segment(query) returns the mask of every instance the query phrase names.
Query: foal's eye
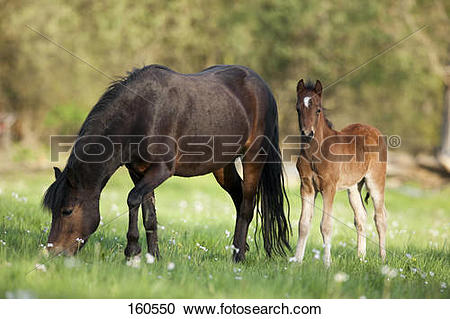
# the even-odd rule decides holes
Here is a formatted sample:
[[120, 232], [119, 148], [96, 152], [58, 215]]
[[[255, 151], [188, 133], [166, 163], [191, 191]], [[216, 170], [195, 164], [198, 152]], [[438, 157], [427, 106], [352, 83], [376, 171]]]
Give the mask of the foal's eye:
[[317, 109], [316, 114], [320, 114], [321, 113], [321, 109], [319, 109], [321, 108]]
[[73, 210], [71, 209], [63, 209], [61, 213], [63, 214], [61, 215], [68, 216], [71, 214], [72, 214]]

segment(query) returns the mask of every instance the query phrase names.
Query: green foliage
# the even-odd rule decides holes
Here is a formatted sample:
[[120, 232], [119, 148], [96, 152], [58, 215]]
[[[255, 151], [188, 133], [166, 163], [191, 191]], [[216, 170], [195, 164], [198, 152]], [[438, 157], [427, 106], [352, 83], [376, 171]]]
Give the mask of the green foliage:
[[[294, 134], [298, 132], [295, 110], [295, 85], [300, 78], [320, 79], [327, 86], [423, 25], [428, 24], [427, 28], [336, 84], [325, 90], [325, 104], [330, 110], [330, 116], [338, 128], [353, 122], [364, 122], [379, 127], [384, 133], [402, 135], [403, 147], [409, 151], [431, 150], [438, 144], [442, 113], [443, 68], [450, 63], [448, 29], [450, 7], [448, 1], [380, 1], [358, 0], [320, 1], [270, 0], [234, 1], [187, 0], [171, 1], [146, 0], [138, 2], [129, 0], [116, 2], [90, 1], [32, 1], [0, 0], [1, 19], [0, 50], [0, 108], [30, 117], [33, 123], [33, 131], [47, 140], [49, 129], [43, 120], [47, 111], [55, 109], [55, 105], [79, 104], [86, 115], [111, 80], [27, 28], [28, 24], [109, 76], [122, 75], [132, 68], [154, 63], [164, 64], [180, 72], [196, 72], [212, 64], [242, 64], [253, 68], [271, 85], [280, 104], [281, 134]], [[80, 127], [81, 121], [77, 113], [73, 119]], [[65, 125], [50, 130], [66, 130]]]
[[50, 109], [46, 115], [44, 119], [44, 126], [49, 133], [53, 130], [61, 134], [77, 134], [80, 126], [86, 115], [86, 111], [82, 109], [77, 105], [73, 104], [69, 104], [63, 105], [56, 106]]
[[[322, 251], [322, 244], [319, 228], [321, 212], [317, 209], [314, 217], [304, 263], [300, 266], [280, 257], [267, 259], [261, 246], [257, 251], [253, 238], [255, 220], [250, 226], [249, 250], [245, 264], [232, 264], [230, 249], [226, 249], [231, 243], [234, 226], [235, 214], [231, 199], [218, 185], [211, 175], [197, 178], [171, 178], [155, 191], [159, 228], [159, 241], [163, 260], [153, 264], [146, 264], [144, 256], [138, 268], [127, 266], [123, 255], [128, 221], [126, 204], [127, 190], [133, 188], [125, 169], [121, 169], [110, 181], [102, 195], [101, 204], [102, 224], [80, 253], [73, 259], [61, 257], [51, 259], [42, 254], [42, 246], [46, 244], [51, 215], [43, 213], [40, 202], [43, 190], [53, 181], [53, 173], [26, 173], [26, 180], [16, 173], [3, 175], [0, 184], [0, 298], [14, 296], [48, 298], [302, 298], [440, 298], [450, 298], [449, 284], [450, 278], [448, 235], [450, 212], [448, 206], [449, 188], [438, 193], [408, 186], [387, 190], [386, 205], [389, 213], [387, 239], [387, 265], [397, 276], [388, 280], [377, 255], [377, 235], [372, 218], [368, 218], [368, 248], [367, 263], [356, 258], [356, 235], [353, 223], [353, 215], [345, 193], [339, 193], [334, 208], [334, 216], [341, 222], [335, 221], [332, 248], [333, 263], [329, 271], [314, 256], [313, 249]], [[288, 191], [292, 207], [291, 221], [295, 230], [300, 210], [298, 186]], [[140, 242], [145, 251], [145, 233], [140, 221]], [[348, 280], [341, 282], [335, 275], [342, 272], [348, 275]], [[38, 264], [45, 264], [45, 272], [41, 269], [29, 273]], [[166, 268], [171, 261], [176, 265], [172, 271]], [[296, 230], [290, 243], [295, 247]], [[228, 238], [226, 230], [232, 233]]]

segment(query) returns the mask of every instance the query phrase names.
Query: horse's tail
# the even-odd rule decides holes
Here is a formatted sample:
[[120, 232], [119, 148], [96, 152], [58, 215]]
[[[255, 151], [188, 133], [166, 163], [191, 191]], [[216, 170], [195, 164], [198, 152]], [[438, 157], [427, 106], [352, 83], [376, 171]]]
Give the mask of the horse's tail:
[[[281, 255], [285, 255], [285, 247], [290, 251], [289, 238], [291, 227], [289, 219], [290, 207], [285, 188], [284, 181], [282, 161], [279, 144], [277, 105], [275, 100], [271, 93], [269, 93], [269, 109], [266, 115], [266, 126], [264, 143], [263, 148], [266, 150], [267, 156], [259, 183], [257, 193], [258, 212], [261, 217], [261, 226], [264, 244], [264, 247], [269, 257], [274, 252]], [[284, 203], [285, 199], [287, 208], [287, 218], [284, 211]]]

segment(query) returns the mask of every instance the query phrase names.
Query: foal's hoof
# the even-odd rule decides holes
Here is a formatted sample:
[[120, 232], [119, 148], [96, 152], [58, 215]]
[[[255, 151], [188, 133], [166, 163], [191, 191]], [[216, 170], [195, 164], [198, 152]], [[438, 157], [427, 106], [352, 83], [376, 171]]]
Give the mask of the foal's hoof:
[[141, 251], [141, 247], [138, 245], [134, 245], [132, 246], [127, 246], [125, 249], [124, 253], [127, 258], [128, 259], [132, 257], [140, 255]]

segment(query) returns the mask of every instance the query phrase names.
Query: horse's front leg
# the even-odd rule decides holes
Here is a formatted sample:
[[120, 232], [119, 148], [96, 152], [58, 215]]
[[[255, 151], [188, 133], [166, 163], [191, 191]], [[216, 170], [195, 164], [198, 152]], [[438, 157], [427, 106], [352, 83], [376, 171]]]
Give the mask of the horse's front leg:
[[132, 203], [128, 202], [129, 212], [129, 222], [127, 236], [127, 245], [124, 252], [126, 257], [129, 258], [141, 254], [141, 248], [139, 244], [139, 233], [137, 224], [138, 220], [139, 203]]
[[331, 264], [331, 245], [333, 217], [332, 215], [333, 213], [332, 208], [335, 195], [336, 191], [336, 187], [333, 183], [329, 183], [331, 184], [322, 192], [323, 198], [323, 214], [321, 223], [320, 227], [323, 239], [324, 247], [324, 254], [323, 259], [325, 266], [329, 267]]
[[[144, 225], [148, 225], [151, 228], [156, 227], [156, 214], [153, 219], [151, 218], [146, 218], [146, 212], [148, 212], [148, 201], [143, 200], [148, 196], [152, 196], [154, 189], [168, 178], [173, 175], [172, 166], [168, 163], [155, 163], [146, 170], [144, 174], [129, 193], [127, 202], [129, 209], [129, 227], [127, 235], [128, 242], [125, 251], [125, 256], [130, 257], [137, 255], [141, 252], [141, 248], [138, 243], [139, 235], [137, 224], [139, 205], [143, 204]], [[156, 239], [156, 232], [154, 235], [150, 236], [151, 240]], [[150, 251], [154, 252], [156, 251], [152, 250]]]
[[148, 253], [155, 257], [160, 257], [158, 245], [157, 226], [157, 220], [156, 213], [154, 192], [150, 192], [152, 193], [147, 194], [144, 199], [142, 205], [142, 210], [143, 222], [146, 233]]

